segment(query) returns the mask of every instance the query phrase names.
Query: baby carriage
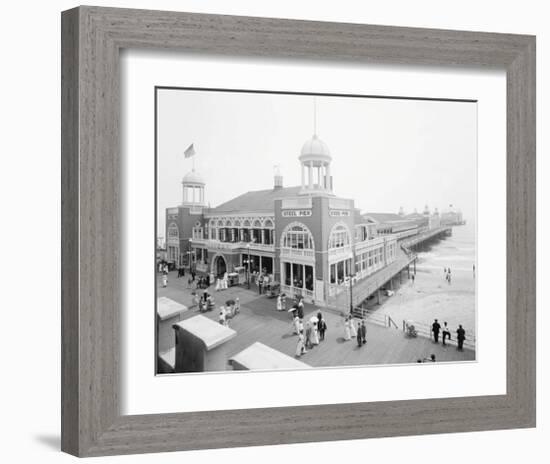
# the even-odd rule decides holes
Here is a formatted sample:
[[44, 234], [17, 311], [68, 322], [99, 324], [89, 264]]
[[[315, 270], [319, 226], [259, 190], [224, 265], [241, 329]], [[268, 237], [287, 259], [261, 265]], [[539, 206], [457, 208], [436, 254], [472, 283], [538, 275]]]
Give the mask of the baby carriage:
[[408, 320], [406, 321], [405, 322], [405, 335], [410, 338], [416, 338], [418, 334], [416, 329], [412, 321]]

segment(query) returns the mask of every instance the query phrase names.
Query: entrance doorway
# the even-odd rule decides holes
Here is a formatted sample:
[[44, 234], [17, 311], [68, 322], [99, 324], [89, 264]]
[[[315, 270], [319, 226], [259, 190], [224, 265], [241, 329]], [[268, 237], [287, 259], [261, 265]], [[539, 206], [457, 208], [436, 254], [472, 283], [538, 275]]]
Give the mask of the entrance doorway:
[[219, 255], [214, 259], [213, 266], [213, 273], [218, 277], [222, 278], [225, 273], [227, 269], [226, 262], [224, 257], [220, 255]]

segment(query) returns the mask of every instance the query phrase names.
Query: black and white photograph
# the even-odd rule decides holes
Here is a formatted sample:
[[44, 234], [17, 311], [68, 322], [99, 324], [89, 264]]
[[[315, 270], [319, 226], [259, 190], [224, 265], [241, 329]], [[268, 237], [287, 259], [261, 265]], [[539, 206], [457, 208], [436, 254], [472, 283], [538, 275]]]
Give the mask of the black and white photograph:
[[156, 227], [155, 250], [157, 374], [249, 370], [277, 370], [445, 362], [471, 362], [476, 360], [476, 207], [477, 101], [377, 95], [308, 94], [242, 90], [157, 87], [155, 91], [156, 181]]

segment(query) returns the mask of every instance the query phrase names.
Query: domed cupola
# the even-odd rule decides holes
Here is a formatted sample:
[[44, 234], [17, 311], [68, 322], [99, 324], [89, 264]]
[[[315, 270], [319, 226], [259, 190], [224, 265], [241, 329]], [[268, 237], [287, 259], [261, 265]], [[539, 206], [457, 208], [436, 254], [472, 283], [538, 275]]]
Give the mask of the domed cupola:
[[205, 206], [205, 182], [202, 177], [194, 169], [185, 175], [182, 180], [183, 194], [183, 205], [194, 206]]
[[314, 161], [323, 161], [329, 163], [332, 161], [328, 145], [315, 134], [314, 133], [313, 137], [305, 142], [302, 147], [301, 152], [299, 159], [301, 162], [313, 160]]
[[302, 184], [302, 193], [325, 192], [332, 192], [332, 178], [330, 172], [330, 165], [332, 158], [327, 144], [320, 139], [315, 133], [312, 138], [308, 140], [303, 144], [299, 158], [301, 164]]

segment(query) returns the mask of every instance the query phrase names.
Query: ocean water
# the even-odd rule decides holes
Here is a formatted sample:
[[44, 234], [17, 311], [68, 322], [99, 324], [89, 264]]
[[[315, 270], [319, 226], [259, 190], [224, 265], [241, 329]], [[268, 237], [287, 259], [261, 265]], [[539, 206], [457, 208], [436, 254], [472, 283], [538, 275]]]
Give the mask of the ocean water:
[[453, 232], [451, 236], [433, 245], [429, 250], [418, 253], [418, 267], [427, 270], [435, 270], [439, 271], [443, 274], [445, 268], [451, 268], [451, 274], [455, 272], [465, 272], [472, 273], [476, 258], [475, 239], [475, 226], [472, 224], [453, 227]]

